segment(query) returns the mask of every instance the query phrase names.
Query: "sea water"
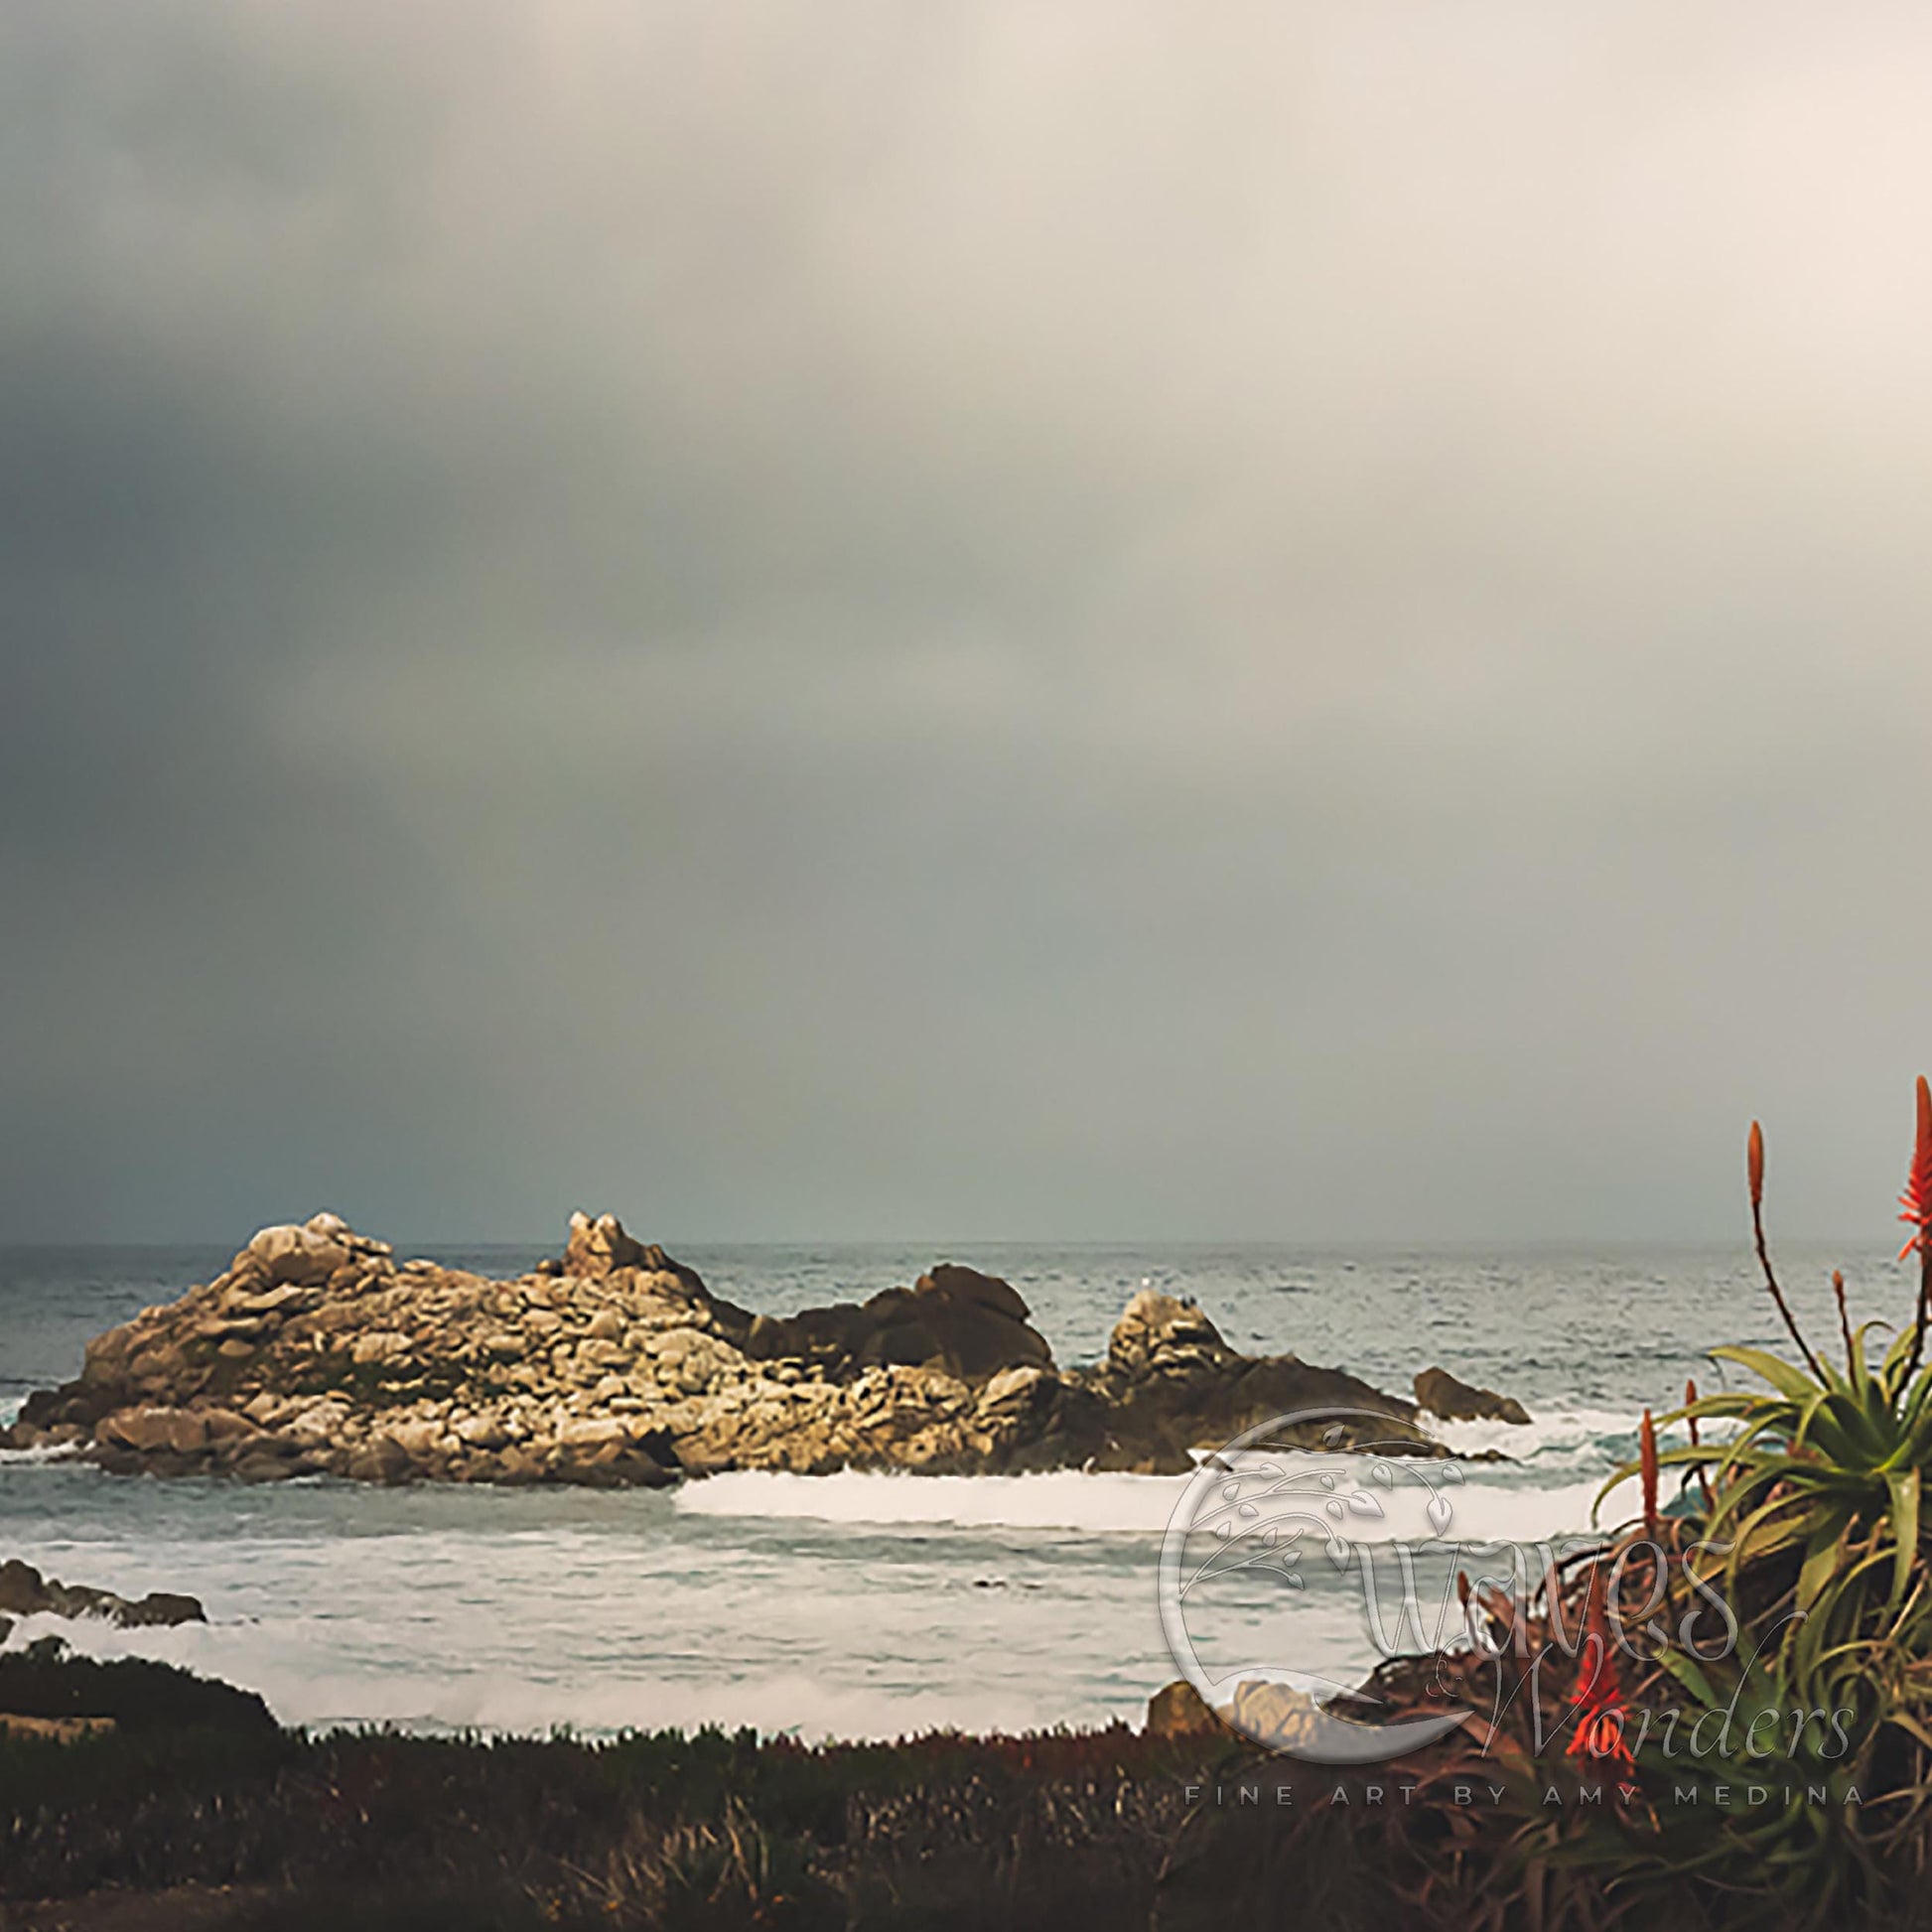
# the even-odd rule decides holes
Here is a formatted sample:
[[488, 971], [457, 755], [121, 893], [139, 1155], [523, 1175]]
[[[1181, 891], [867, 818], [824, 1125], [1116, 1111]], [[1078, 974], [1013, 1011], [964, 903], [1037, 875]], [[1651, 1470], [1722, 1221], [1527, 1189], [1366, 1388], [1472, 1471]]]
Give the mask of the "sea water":
[[[1186, 1479], [1069, 1471], [1014, 1477], [728, 1474], [657, 1493], [437, 1486], [385, 1489], [321, 1478], [269, 1486], [109, 1476], [64, 1455], [0, 1454], [0, 1549], [71, 1584], [194, 1592], [209, 1623], [142, 1632], [35, 1616], [18, 1621], [11, 1645], [56, 1632], [93, 1653], [158, 1656], [259, 1691], [287, 1724], [534, 1732], [715, 1725], [815, 1737], [887, 1737], [938, 1726], [1005, 1730], [1138, 1719], [1150, 1694], [1178, 1673], [1164, 1640], [1156, 1590], [1162, 1538]], [[1778, 1346], [1784, 1332], [1742, 1246], [1721, 1251], [1317, 1251], [1285, 1247], [680, 1248], [717, 1294], [772, 1313], [873, 1293], [950, 1258], [1011, 1279], [1064, 1365], [1098, 1360], [1125, 1300], [1142, 1285], [1197, 1299], [1233, 1346], [1343, 1367], [1396, 1394], [1432, 1364], [1522, 1400], [1532, 1425], [1452, 1424], [1441, 1433], [1456, 1449], [1498, 1449], [1508, 1460], [1465, 1463], [1454, 1497], [1456, 1538], [1534, 1541], [1587, 1530], [1601, 1483], [1634, 1452], [1640, 1409], [1674, 1407], [1691, 1375], [1706, 1389], [1748, 1381], [1705, 1356], [1722, 1340]], [[75, 1374], [85, 1338], [220, 1271], [225, 1249], [0, 1249], [0, 1421], [32, 1390]], [[1214, 1635], [1223, 1659], [1264, 1656], [1326, 1681], [1351, 1681], [1376, 1658], [1358, 1576], [1315, 1557], [1293, 1587], [1257, 1579]], [[1879, 1252], [1791, 1252], [1784, 1263], [1790, 1297], [1821, 1343], [1836, 1329], [1828, 1272], [1844, 1266], [1858, 1317], [1907, 1315], [1915, 1286]], [[544, 1250], [444, 1245], [426, 1252], [496, 1275], [521, 1272]], [[1395, 1509], [1367, 1529], [1387, 1542], [1429, 1534]], [[1610, 1518], [1631, 1513], [1626, 1491], [1605, 1505]]]

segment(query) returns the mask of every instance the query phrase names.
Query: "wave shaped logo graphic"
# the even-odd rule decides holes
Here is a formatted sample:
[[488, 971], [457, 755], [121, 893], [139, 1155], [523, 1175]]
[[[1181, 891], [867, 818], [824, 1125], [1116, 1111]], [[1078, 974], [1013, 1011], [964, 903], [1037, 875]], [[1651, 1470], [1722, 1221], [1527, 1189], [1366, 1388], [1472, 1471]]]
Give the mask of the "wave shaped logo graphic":
[[[1358, 1550], [1347, 1532], [1386, 1521], [1385, 1498], [1407, 1479], [1429, 1491], [1425, 1512], [1434, 1540], [1447, 1540], [1454, 1514], [1448, 1488], [1463, 1480], [1458, 1465], [1376, 1453], [1373, 1429], [1400, 1420], [1382, 1411], [1329, 1408], [1279, 1415], [1253, 1427], [1201, 1460], [1172, 1512], [1163, 1538], [1158, 1588], [1163, 1627], [1173, 1662], [1198, 1695], [1241, 1734], [1270, 1749], [1315, 1764], [1370, 1765], [1433, 1742], [1462, 1725], [1471, 1714], [1464, 1707], [1382, 1725], [1360, 1724], [1330, 1715], [1311, 1690], [1363, 1697], [1361, 1690], [1277, 1664], [1254, 1663], [1211, 1677], [1199, 1656], [1187, 1618], [1190, 1597], [1205, 1584], [1237, 1572], [1278, 1575], [1287, 1587], [1302, 1587], [1301, 1567], [1316, 1544], [1338, 1573], [1348, 1569]], [[1329, 1446], [1361, 1433], [1368, 1424], [1367, 1440], [1328, 1456], [1300, 1448], [1298, 1436]], [[1374, 1588], [1372, 1568], [1364, 1555], [1359, 1566], [1366, 1590]]]

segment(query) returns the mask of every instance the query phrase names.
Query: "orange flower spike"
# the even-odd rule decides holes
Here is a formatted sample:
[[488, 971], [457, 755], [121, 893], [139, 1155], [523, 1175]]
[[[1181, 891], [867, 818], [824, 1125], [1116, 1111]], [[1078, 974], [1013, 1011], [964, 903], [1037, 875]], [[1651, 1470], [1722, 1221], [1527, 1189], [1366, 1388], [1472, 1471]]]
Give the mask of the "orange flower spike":
[[[1701, 1465], [1697, 1470], [1699, 1484], [1707, 1509], [1713, 1507], [1713, 1495], [1709, 1477]], [[1695, 1448], [1702, 1446], [1697, 1418], [1693, 1415], [1687, 1419], [1690, 1443]], [[1687, 1408], [1694, 1407], [1699, 1399], [1697, 1385], [1693, 1378], [1686, 1382], [1685, 1401]]]
[[1900, 1213], [1898, 1218], [1914, 1227], [1914, 1235], [1900, 1251], [1900, 1261], [1916, 1249], [1925, 1251], [1932, 1247], [1932, 1089], [1922, 1074], [1917, 1081], [1917, 1108], [1915, 1150], [1905, 1189], [1899, 1197]]
[[1658, 1533], [1659, 1458], [1656, 1432], [1651, 1410], [1646, 1407], [1643, 1412], [1640, 1434], [1640, 1460], [1645, 1534], [1654, 1541]]
[[1587, 1605], [1584, 1623], [1587, 1634], [1581, 1652], [1580, 1669], [1569, 1700], [1577, 1714], [1577, 1726], [1565, 1755], [1602, 1757], [1634, 1765], [1627, 1738], [1621, 1689], [1611, 1648], [1599, 1579], [1593, 1571], [1586, 1582]]
[[1760, 1124], [1754, 1119], [1750, 1127], [1747, 1146], [1747, 1164], [1750, 1203], [1754, 1210], [1762, 1206], [1764, 1172], [1764, 1142]]

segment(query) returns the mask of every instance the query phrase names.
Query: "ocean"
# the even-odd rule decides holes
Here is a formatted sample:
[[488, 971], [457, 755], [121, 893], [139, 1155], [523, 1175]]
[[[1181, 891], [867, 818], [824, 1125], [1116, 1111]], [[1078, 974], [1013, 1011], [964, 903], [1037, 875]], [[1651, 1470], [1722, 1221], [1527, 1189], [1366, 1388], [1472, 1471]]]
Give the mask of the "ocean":
[[[208, 1625], [140, 1632], [32, 1616], [18, 1623], [12, 1645], [55, 1632], [92, 1653], [155, 1655], [259, 1691], [285, 1724], [536, 1733], [714, 1725], [816, 1737], [889, 1737], [936, 1727], [1011, 1730], [1140, 1720], [1148, 1696], [1178, 1674], [1163, 1636], [1156, 1585], [1163, 1531], [1187, 1479], [1069, 1472], [1014, 1477], [726, 1475], [652, 1493], [430, 1487], [387, 1490], [318, 1478], [268, 1487], [112, 1477], [70, 1459], [0, 1453], [0, 1558], [18, 1556], [70, 1584], [193, 1591], [207, 1606]], [[1315, 1250], [1264, 1245], [1174, 1248], [825, 1245], [680, 1248], [717, 1294], [766, 1312], [868, 1295], [950, 1258], [1012, 1280], [1064, 1365], [1097, 1360], [1126, 1299], [1142, 1285], [1196, 1298], [1234, 1346], [1344, 1367], [1397, 1394], [1431, 1364], [1523, 1401], [1532, 1426], [1450, 1425], [1450, 1445], [1509, 1458], [1461, 1466], [1454, 1535], [1527, 1541], [1587, 1530], [1599, 1484], [1633, 1451], [1640, 1409], [1674, 1407], [1690, 1375], [1707, 1389], [1732, 1382], [1704, 1351], [1725, 1340], [1777, 1347], [1783, 1333], [1742, 1242], [1722, 1251]], [[230, 1249], [0, 1248], [0, 1421], [34, 1388], [71, 1377], [87, 1337], [220, 1271]], [[1376, 1656], [1356, 1577], [1314, 1560], [1295, 1587], [1253, 1575], [1219, 1604], [1210, 1646], [1224, 1661], [1266, 1657], [1332, 1682], [1352, 1681]], [[1844, 1267], [1858, 1318], [1906, 1316], [1915, 1287], [1884, 1251], [1788, 1250], [1780, 1260], [1787, 1291], [1821, 1347], [1836, 1332], [1829, 1270]], [[429, 1247], [452, 1264], [514, 1275], [551, 1249]], [[1407, 1519], [1397, 1509], [1376, 1528], [1386, 1542]]]

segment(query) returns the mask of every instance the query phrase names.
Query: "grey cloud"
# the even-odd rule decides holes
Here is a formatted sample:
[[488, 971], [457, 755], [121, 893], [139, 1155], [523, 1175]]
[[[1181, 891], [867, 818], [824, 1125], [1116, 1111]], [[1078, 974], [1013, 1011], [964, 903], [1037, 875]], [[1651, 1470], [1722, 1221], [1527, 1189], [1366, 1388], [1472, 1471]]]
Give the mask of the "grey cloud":
[[223, 1234], [324, 1202], [398, 1231], [536, 1237], [581, 1199], [678, 1235], [1647, 1237], [1729, 1232], [1743, 1120], [1765, 1114], [1789, 1223], [1835, 1234], [1883, 1222], [1913, 1071], [1932, 1057], [1922, 986], [1929, 589], [1919, 529], [1932, 456], [1932, 274], [1917, 243], [1932, 147], [1919, 107], [1932, 31], [1911, 9], [1634, 8], [1607, 22], [1536, 8], [842, 7], [163, 4], [113, 13], [27, 1], [0, 26], [0, 890], [8, 906], [0, 1233]]

